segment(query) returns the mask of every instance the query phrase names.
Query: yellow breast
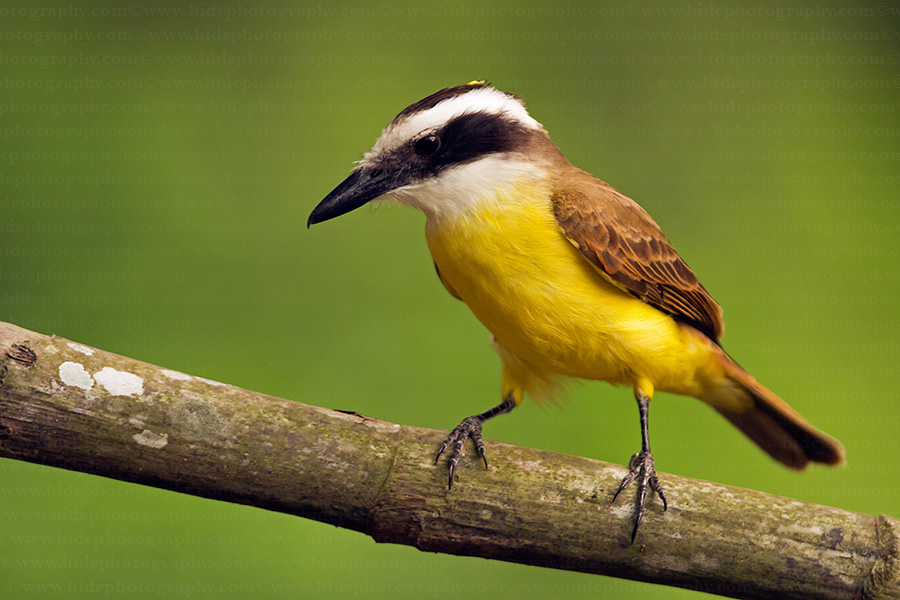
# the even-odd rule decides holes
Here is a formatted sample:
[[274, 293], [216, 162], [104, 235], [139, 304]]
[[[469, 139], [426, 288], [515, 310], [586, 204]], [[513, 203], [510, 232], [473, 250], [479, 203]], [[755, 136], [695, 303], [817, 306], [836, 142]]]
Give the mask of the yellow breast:
[[696, 395], [696, 371], [705, 353], [694, 337], [670, 317], [617, 287], [599, 273], [563, 235], [552, 213], [549, 188], [539, 183], [522, 184], [497, 194], [450, 221], [429, 224], [427, 233], [429, 248], [443, 279], [493, 334], [504, 351], [512, 355], [540, 378], [548, 379], [556, 375], [602, 380], [620, 384], [632, 384], [637, 377], [647, 377], [659, 389]]

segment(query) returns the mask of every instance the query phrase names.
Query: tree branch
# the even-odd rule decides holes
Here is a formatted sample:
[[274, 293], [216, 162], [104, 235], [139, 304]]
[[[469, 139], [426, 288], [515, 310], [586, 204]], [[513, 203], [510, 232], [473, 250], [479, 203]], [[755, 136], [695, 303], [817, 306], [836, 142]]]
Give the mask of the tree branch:
[[900, 599], [900, 520], [886, 516], [875, 517], [703, 481], [664, 475], [672, 505], [666, 513], [653, 503], [633, 546], [629, 542], [632, 502], [611, 503], [611, 494], [626, 471], [621, 466], [493, 442], [489, 472], [468, 452], [465, 481], [447, 491], [445, 464], [433, 465], [434, 451], [446, 432], [403, 426], [281, 399], [202, 379], [0, 322], [0, 456], [80, 471], [219, 500], [235, 502], [310, 518], [366, 533], [377, 541], [412, 545], [426, 551], [475, 556], [666, 584], [738, 598], [825, 599]]

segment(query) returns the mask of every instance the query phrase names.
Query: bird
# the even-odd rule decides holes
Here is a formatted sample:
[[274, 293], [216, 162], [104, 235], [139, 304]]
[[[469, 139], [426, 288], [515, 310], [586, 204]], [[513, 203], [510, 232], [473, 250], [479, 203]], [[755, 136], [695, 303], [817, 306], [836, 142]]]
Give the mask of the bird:
[[306, 227], [340, 216], [373, 201], [395, 202], [422, 210], [426, 215], [425, 236], [438, 275], [448, 293], [465, 303], [491, 334], [491, 343], [501, 359], [501, 400], [497, 406], [462, 420], [439, 445], [435, 460], [448, 453], [448, 487], [452, 487], [458, 462], [468, 439], [488, 468], [482, 424], [519, 406], [526, 394], [535, 399], [553, 398], [562, 384], [571, 379], [597, 380], [632, 388], [639, 412], [641, 447], [630, 459], [627, 470], [611, 501], [634, 481], [638, 484], [632, 514], [631, 544], [646, 513], [648, 491], [658, 495], [666, 511], [668, 504], [649, 445], [648, 408], [656, 390], [694, 397], [715, 409], [774, 459], [797, 471], [812, 463], [839, 465], [846, 459], [841, 443], [816, 429], [781, 398], [761, 384], [726, 353], [721, 344], [724, 327], [721, 308], [646, 211], [615, 188], [569, 162], [541, 124], [530, 115], [522, 98], [479, 80], [439, 90], [401, 110], [344, 180], [311, 211]]

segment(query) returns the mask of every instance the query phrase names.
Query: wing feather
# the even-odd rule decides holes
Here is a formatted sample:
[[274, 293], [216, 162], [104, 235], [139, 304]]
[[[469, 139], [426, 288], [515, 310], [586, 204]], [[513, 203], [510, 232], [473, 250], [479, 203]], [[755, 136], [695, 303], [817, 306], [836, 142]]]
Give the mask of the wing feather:
[[596, 268], [614, 282], [653, 306], [694, 327], [718, 343], [724, 331], [721, 308], [673, 248], [658, 226], [646, 212], [631, 200], [607, 184], [582, 171], [565, 181], [552, 198], [553, 212], [564, 234]]

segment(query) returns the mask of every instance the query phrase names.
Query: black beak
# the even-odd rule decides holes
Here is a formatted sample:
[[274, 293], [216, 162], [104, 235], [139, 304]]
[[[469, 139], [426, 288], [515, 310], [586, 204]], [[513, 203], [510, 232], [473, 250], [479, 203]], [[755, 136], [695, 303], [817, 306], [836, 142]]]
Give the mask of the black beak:
[[396, 173], [391, 174], [382, 169], [376, 168], [359, 168], [352, 173], [323, 199], [314, 209], [309, 216], [307, 226], [332, 219], [356, 209], [403, 184]]

